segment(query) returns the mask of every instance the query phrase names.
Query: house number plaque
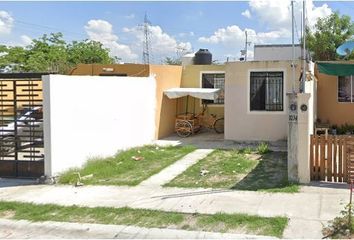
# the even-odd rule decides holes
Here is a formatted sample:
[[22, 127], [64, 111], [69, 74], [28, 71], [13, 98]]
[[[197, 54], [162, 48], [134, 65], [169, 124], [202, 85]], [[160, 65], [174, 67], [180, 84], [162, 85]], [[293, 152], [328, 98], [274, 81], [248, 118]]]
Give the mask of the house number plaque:
[[289, 122], [297, 122], [298, 118], [297, 111], [296, 112], [297, 108], [297, 107], [296, 103], [291, 103], [293, 104], [290, 104], [289, 120]]

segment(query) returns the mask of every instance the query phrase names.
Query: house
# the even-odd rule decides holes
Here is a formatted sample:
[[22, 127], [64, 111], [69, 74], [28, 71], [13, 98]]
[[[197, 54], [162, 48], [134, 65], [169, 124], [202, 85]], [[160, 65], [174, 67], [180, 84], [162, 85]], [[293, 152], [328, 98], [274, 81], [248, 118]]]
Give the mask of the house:
[[[288, 132], [288, 106], [286, 93], [292, 92], [293, 87], [291, 61], [252, 61], [248, 62], [232, 62], [226, 64], [225, 75], [225, 139], [241, 141], [247, 141], [264, 140], [269, 141], [286, 140]], [[296, 80], [300, 75], [300, 62], [296, 63]], [[298, 80], [295, 83], [294, 89], [298, 89]]]
[[293, 88], [297, 91], [301, 72], [301, 64], [299, 60], [295, 63], [295, 76], [296, 80], [293, 87], [291, 61], [287, 60], [265, 61], [231, 62], [220, 65], [209, 64], [203, 65], [196, 65], [191, 62], [182, 66], [156, 65], [128, 64], [100, 65], [79, 65], [70, 74], [75, 75], [100, 75], [139, 76], [144, 77], [152, 74], [156, 76], [157, 86], [156, 127], [156, 140], [173, 134], [176, 114], [185, 112], [186, 99], [169, 99], [163, 94], [164, 90], [177, 87], [188, 88], [221, 88], [221, 95], [216, 101], [196, 99], [188, 102], [189, 110], [198, 113], [202, 111], [203, 103], [207, 103], [209, 113], [225, 118], [225, 139], [241, 141], [269, 141], [286, 140], [288, 132], [288, 106], [286, 93], [291, 92]]
[[339, 126], [345, 124], [354, 125], [354, 74], [354, 62], [346, 61], [330, 61], [326, 62], [317, 62], [315, 68], [315, 75], [318, 81], [317, 100], [317, 117], [320, 122]]
[[[255, 44], [254, 47], [254, 61], [277, 61], [288, 60], [292, 60], [292, 52], [293, 54], [292, 44]], [[296, 44], [294, 45], [295, 49], [295, 59], [301, 59], [302, 53], [302, 49], [300, 44]]]

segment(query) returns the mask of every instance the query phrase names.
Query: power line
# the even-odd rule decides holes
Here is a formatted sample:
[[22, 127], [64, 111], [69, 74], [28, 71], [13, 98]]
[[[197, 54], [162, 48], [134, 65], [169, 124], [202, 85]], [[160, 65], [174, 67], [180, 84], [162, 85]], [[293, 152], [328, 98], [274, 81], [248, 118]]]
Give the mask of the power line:
[[20, 24], [34, 27], [39, 28], [53, 30], [67, 33], [79, 36], [86, 36], [85, 34], [76, 32], [70, 31], [63, 29], [49, 26], [33, 23], [31, 23], [19, 20], [15, 20], [14, 22]]

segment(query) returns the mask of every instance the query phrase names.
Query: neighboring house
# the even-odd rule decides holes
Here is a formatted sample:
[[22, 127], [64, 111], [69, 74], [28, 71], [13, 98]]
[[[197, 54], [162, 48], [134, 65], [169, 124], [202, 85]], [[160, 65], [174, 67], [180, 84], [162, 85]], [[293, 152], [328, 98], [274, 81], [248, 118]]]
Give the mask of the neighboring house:
[[354, 125], [354, 62], [349, 61], [341, 62], [339, 61], [335, 62], [317, 62], [315, 68], [315, 75], [318, 80], [317, 103], [317, 118], [323, 123], [328, 123], [331, 125], [336, 125], [349, 124]]
[[[254, 45], [254, 60], [257, 61], [273, 61], [292, 60], [292, 55], [293, 51], [292, 46], [291, 44], [273, 44], [257, 45], [258, 44]], [[302, 53], [302, 49], [300, 44], [295, 44], [295, 59], [301, 59]]]

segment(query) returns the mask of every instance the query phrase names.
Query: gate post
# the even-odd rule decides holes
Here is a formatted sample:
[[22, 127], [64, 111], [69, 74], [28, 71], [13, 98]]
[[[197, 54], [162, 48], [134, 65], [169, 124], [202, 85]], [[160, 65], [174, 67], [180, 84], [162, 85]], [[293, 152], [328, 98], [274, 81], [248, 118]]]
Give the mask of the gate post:
[[304, 183], [310, 182], [309, 152], [309, 110], [308, 110], [310, 94], [306, 93], [288, 93], [287, 95], [289, 100], [288, 111], [288, 123], [289, 121], [288, 130], [288, 177], [289, 181]]

